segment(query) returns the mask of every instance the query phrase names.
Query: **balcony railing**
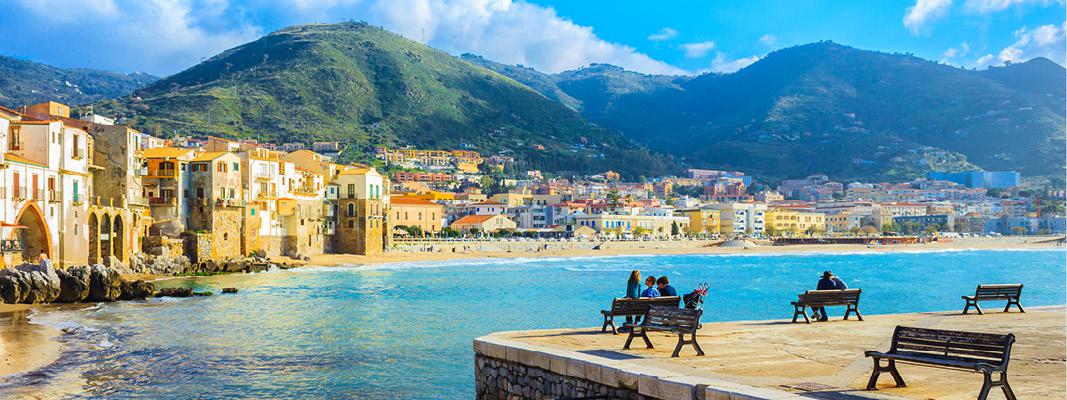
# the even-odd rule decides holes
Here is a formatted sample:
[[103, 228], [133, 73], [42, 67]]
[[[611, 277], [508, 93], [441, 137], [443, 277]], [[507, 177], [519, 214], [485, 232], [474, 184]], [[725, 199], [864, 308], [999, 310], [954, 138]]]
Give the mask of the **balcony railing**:
[[149, 204], [154, 205], [172, 205], [176, 204], [176, 197], [170, 196], [172, 197], [153, 197], [149, 198]]

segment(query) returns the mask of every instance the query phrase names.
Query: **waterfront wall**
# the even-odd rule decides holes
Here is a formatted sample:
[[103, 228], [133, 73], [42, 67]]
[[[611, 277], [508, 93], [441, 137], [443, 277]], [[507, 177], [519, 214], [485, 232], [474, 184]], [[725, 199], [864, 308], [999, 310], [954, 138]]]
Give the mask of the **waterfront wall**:
[[474, 361], [476, 396], [478, 400], [549, 399], [593, 397], [634, 400], [755, 400], [759, 399], [778, 400], [805, 400], [805, 398], [789, 392], [745, 385], [713, 378], [692, 376], [679, 372], [647, 365], [641, 357], [619, 357], [618, 353], [599, 355], [593, 353], [566, 350], [511, 340], [501, 336], [523, 333], [537, 334], [536, 331], [491, 334], [474, 340]]

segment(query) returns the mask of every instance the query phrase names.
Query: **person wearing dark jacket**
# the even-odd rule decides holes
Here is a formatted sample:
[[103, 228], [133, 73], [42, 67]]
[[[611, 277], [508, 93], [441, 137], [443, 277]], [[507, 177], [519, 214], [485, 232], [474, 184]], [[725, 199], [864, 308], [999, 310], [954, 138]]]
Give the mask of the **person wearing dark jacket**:
[[[843, 290], [848, 288], [846, 284], [839, 278], [833, 275], [831, 271], [828, 270], [823, 272], [822, 277], [818, 282], [817, 286], [817, 290]], [[823, 322], [827, 321], [828, 317], [826, 313], [825, 307], [817, 307], [812, 310], [817, 314], [818, 321]]]
[[675, 288], [669, 284], [669, 279], [665, 276], [661, 276], [656, 281], [658, 290], [661, 296], [678, 296], [677, 292]]

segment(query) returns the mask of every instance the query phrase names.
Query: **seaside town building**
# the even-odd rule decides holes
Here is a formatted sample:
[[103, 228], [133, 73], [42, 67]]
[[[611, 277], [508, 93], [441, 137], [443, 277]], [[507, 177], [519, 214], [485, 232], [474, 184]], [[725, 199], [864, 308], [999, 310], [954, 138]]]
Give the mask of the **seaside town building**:
[[500, 214], [485, 215], [479, 214], [465, 216], [451, 223], [450, 227], [458, 231], [467, 232], [493, 233], [503, 230], [516, 230], [517, 224], [504, 215]]
[[394, 228], [405, 227], [415, 227], [425, 234], [435, 235], [443, 229], [443, 206], [431, 200], [412, 196], [395, 196], [390, 196], [390, 212], [392, 217], [390, 223]]

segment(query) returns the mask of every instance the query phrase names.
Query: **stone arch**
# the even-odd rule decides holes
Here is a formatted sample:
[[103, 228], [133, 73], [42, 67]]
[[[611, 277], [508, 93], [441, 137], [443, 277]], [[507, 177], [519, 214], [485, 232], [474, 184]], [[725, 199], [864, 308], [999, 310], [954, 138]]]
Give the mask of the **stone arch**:
[[51, 245], [51, 233], [45, 220], [42, 210], [33, 202], [27, 202], [20, 211], [16, 220], [19, 225], [26, 226], [21, 229], [16, 229], [14, 234], [20, 239], [23, 247], [22, 256], [23, 262], [33, 262], [43, 255], [50, 259], [53, 257]]
[[101, 262], [105, 265], [110, 265], [110, 257], [107, 256], [112, 254], [112, 220], [109, 214], [105, 213], [101, 216], [99, 224], [100, 228], [99, 238], [100, 236], [100, 246]]
[[114, 219], [111, 242], [113, 255], [120, 261], [125, 262], [124, 253], [124, 241], [125, 227], [123, 224], [123, 219], [120, 215], [116, 215]]
[[88, 260], [90, 265], [101, 263], [99, 251], [100, 252], [99, 220], [96, 213], [89, 213], [88, 223], [89, 235], [88, 233], [89, 255]]

